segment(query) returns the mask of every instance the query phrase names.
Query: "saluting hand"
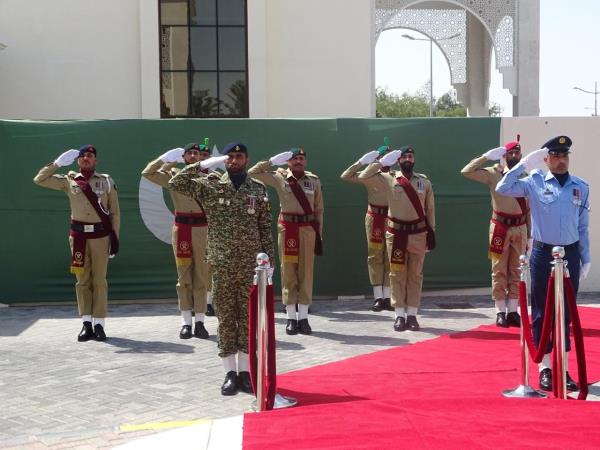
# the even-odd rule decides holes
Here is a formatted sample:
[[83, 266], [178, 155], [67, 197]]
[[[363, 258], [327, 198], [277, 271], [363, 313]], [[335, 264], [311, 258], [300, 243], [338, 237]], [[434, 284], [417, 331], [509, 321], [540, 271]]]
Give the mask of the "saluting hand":
[[362, 156], [359, 160], [359, 162], [363, 165], [368, 165], [375, 161], [378, 156], [379, 156], [379, 152], [377, 150], [373, 150], [368, 152]]
[[219, 165], [219, 164], [224, 163], [228, 158], [227, 154], [222, 156], [217, 156], [208, 158], [200, 162], [199, 164], [202, 169], [212, 168]]
[[394, 150], [382, 157], [379, 161], [383, 167], [388, 167], [394, 165], [400, 157], [401, 155], [401, 151], [399, 150]]
[[54, 164], [60, 167], [67, 166], [71, 165], [78, 157], [79, 155], [79, 151], [75, 149], [70, 149], [60, 155], [54, 162]]
[[274, 156], [269, 159], [272, 165], [281, 165], [285, 163], [291, 159], [293, 155], [294, 154], [290, 151], [285, 151]]
[[544, 158], [548, 156], [548, 149], [544, 147], [543, 149], [536, 150], [526, 155], [521, 161], [527, 171], [529, 172], [534, 169], [540, 167], [544, 160]]
[[502, 157], [506, 152], [506, 147], [502, 146], [503, 147], [499, 147], [489, 150], [483, 154], [488, 160], [493, 161], [500, 160]]
[[184, 162], [183, 157], [183, 155], [185, 151], [183, 148], [175, 148], [173, 149], [168, 151], [163, 154], [159, 157], [164, 163], [183, 162]]

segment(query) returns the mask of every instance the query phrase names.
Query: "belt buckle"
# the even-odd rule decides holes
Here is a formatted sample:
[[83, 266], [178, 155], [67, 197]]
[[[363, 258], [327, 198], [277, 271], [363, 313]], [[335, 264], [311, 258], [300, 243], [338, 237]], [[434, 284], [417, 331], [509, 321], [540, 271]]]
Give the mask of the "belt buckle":
[[94, 232], [94, 225], [86, 224], [84, 226], [84, 230], [82, 230], [86, 233], [89, 233]]

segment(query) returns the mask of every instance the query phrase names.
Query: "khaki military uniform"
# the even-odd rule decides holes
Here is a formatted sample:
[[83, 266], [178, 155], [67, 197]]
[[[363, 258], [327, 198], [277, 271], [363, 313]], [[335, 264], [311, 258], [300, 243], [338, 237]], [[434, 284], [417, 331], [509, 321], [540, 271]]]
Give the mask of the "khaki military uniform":
[[[85, 250], [85, 259], [82, 273], [76, 273], [76, 282], [75, 286], [79, 315], [90, 315], [96, 318], [105, 318], [107, 313], [107, 300], [108, 292], [106, 276], [109, 256], [110, 238], [108, 236], [94, 239], [87, 239]], [[52, 163], [41, 169], [34, 179], [35, 184], [46, 188], [64, 191], [69, 200], [71, 211], [71, 220], [91, 224], [99, 224], [101, 220], [98, 214], [75, 181], [77, 177], [83, 177], [79, 172], [69, 171], [67, 175], [54, 174], [59, 167]], [[100, 200], [103, 209], [109, 213], [113, 229], [118, 237], [120, 225], [120, 212], [116, 187], [110, 175], [95, 172], [88, 181], [89, 185]], [[73, 238], [69, 237], [71, 252], [73, 251]]]
[[[519, 283], [520, 279], [519, 256], [526, 252], [527, 240], [530, 234], [531, 224], [530, 216], [528, 213], [526, 222], [520, 225], [508, 227], [501, 256], [490, 252], [492, 272], [492, 297], [495, 302], [501, 302], [506, 300], [519, 298]], [[488, 186], [491, 194], [492, 210], [509, 215], [522, 215], [522, 209], [515, 198], [503, 196], [495, 191], [496, 186], [507, 170], [497, 163], [491, 167], [483, 167], [489, 162], [485, 156], [480, 156], [469, 162], [460, 172], [467, 178], [479, 182]], [[490, 244], [493, 235], [494, 224], [490, 222], [489, 235]]]
[[218, 320], [218, 339], [219, 357], [225, 357], [236, 354], [239, 350], [248, 354], [248, 294], [252, 285], [257, 253], [266, 252], [272, 260], [274, 251], [271, 233], [271, 208], [264, 185], [247, 177], [238, 190], [233, 186], [228, 173], [222, 175], [214, 173], [207, 176], [201, 173], [201, 166], [197, 163], [188, 166], [182, 170], [169, 181], [169, 189], [198, 200], [202, 203], [208, 219], [208, 241], [207, 250], [208, 260], [213, 269], [213, 302]]
[[[196, 313], [206, 313], [207, 305], [207, 293], [212, 287], [210, 266], [206, 260], [206, 253], [208, 229], [206, 225], [203, 226], [192, 226], [191, 231], [191, 250], [192, 256], [190, 264], [176, 264], [178, 277], [176, 287], [180, 311], [188, 311], [192, 310]], [[142, 171], [142, 175], [149, 180], [163, 187], [168, 189], [175, 209], [175, 213], [194, 214], [204, 214], [203, 210], [195, 199], [171, 190], [168, 185], [170, 179], [179, 172], [174, 163], [165, 164], [160, 158], [149, 163], [147, 167]], [[175, 258], [177, 259], [178, 227], [174, 224], [172, 230], [172, 245]]]
[[[282, 294], [282, 300], [285, 305], [303, 304], [310, 305], [312, 301], [313, 278], [316, 234], [312, 226], [299, 226], [298, 258], [297, 262], [287, 262], [284, 253], [284, 240], [286, 229], [286, 216], [304, 216], [305, 212], [290, 188], [288, 179], [293, 178], [291, 170], [280, 168], [274, 171], [269, 171], [273, 167], [270, 161], [261, 161], [247, 171], [250, 176], [274, 188], [278, 195], [280, 203], [280, 212], [278, 224], [278, 241], [281, 264]], [[323, 201], [321, 185], [318, 177], [310, 172], [305, 172], [304, 176], [297, 180], [304, 192], [313, 211], [314, 218], [322, 233], [323, 215]]]
[[[392, 264], [390, 271], [391, 306], [395, 308], [420, 307], [421, 298], [424, 260], [427, 249], [426, 232], [408, 235], [405, 266], [398, 270]], [[394, 219], [405, 222], [415, 221], [419, 219], [416, 211], [402, 187], [396, 179], [403, 176], [400, 171], [392, 175], [384, 173], [380, 175], [385, 179], [386, 183], [388, 203], [388, 216]], [[424, 174], [414, 173], [410, 181], [417, 194], [423, 208], [428, 224], [435, 230], [434, 198], [431, 183]], [[374, 162], [358, 176], [364, 179], [380, 174], [381, 164], [378, 162]], [[386, 241], [388, 254], [391, 258], [394, 239], [394, 233], [386, 231]], [[388, 228], [394, 228], [393, 221], [388, 220]]]
[[[389, 286], [389, 276], [390, 268], [386, 245], [374, 245], [371, 241], [374, 219], [372, 213], [367, 212], [365, 219], [365, 227], [368, 250], [367, 264], [370, 282], [372, 286]], [[382, 172], [371, 177], [367, 178], [359, 178], [359, 173], [364, 166], [359, 162], [356, 162], [341, 174], [341, 179], [347, 182], [365, 186], [367, 192], [369, 207], [373, 207], [380, 209], [387, 209], [388, 203], [386, 182]]]

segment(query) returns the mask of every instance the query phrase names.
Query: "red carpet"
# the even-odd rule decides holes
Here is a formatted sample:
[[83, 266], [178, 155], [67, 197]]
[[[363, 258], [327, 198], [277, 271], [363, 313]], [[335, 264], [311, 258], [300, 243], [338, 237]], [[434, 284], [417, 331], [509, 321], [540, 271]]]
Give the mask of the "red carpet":
[[[408, 346], [381, 351], [311, 368], [288, 373], [278, 377], [278, 393], [297, 397], [300, 406], [285, 410], [245, 414], [243, 449], [368, 449], [413, 447], [422, 448], [540, 448], [600, 448], [600, 402], [512, 399], [503, 398], [502, 391], [519, 385], [519, 329], [504, 330], [487, 324], [473, 330], [445, 336]], [[584, 332], [588, 377], [590, 384], [600, 380], [600, 309], [581, 307], [580, 312]], [[570, 372], [577, 381], [576, 364], [573, 351], [569, 361]], [[531, 368], [531, 385], [537, 387], [537, 365]]]

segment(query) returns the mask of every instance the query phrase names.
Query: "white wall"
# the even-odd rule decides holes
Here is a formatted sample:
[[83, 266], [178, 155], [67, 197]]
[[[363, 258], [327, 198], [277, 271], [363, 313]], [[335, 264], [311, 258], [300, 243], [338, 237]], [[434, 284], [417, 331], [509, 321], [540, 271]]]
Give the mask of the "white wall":
[[[0, 0], [0, 27], [4, 41], [10, 45], [0, 55], [0, 118], [23, 119], [54, 119], [133, 118], [142, 117], [140, 71], [140, 1], [156, 4], [156, 0]], [[153, 45], [158, 46], [158, 38]]]
[[369, 0], [258, 0], [256, 6], [252, 0], [249, 4], [249, 63], [250, 105], [252, 117], [374, 117], [373, 22], [373, 2]]
[[521, 134], [521, 141], [524, 155], [538, 149], [550, 139], [563, 134], [570, 137], [573, 141], [571, 149], [569, 172], [586, 180], [590, 185], [590, 238], [592, 265], [588, 278], [581, 285], [579, 289], [589, 291], [600, 291], [600, 220], [597, 216], [597, 209], [600, 204], [598, 197], [600, 191], [597, 184], [600, 173], [600, 154], [598, 149], [600, 142], [600, 117], [516, 117], [502, 119], [500, 142], [504, 143], [515, 139], [518, 132]]

